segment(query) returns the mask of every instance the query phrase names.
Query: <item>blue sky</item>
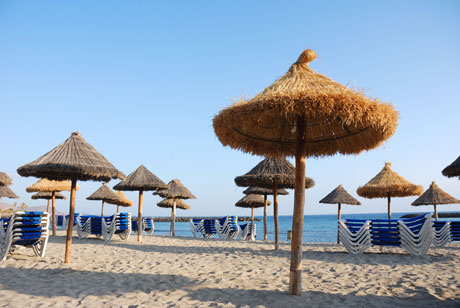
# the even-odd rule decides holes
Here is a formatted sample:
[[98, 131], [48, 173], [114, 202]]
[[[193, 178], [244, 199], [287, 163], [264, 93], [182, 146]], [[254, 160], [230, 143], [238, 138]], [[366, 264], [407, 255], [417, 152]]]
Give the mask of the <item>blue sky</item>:
[[[458, 136], [458, 115], [460, 111], [460, 3], [455, 1], [329, 1], [309, 3], [305, 1], [163, 1], [0, 1], [0, 98], [2, 126], [0, 137], [2, 148], [0, 168], [14, 178], [13, 190], [30, 206], [43, 205], [43, 201], [32, 201], [24, 189], [38, 179], [20, 177], [15, 170], [49, 151], [77, 131], [121, 171], [128, 174], [142, 164], [166, 182], [178, 177], [198, 198], [189, 202], [193, 210], [177, 214], [196, 215], [250, 215], [249, 211], [233, 206], [242, 196], [243, 188], [235, 187], [233, 177], [244, 174], [262, 159], [222, 146], [215, 136], [212, 126], [212, 117], [236, 98], [254, 96], [287, 71], [303, 49], [314, 49], [319, 57], [310, 65], [313, 69], [341, 83], [365, 89], [368, 95], [393, 103], [400, 114], [398, 130], [381, 148], [355, 156], [339, 156], [307, 160], [307, 175], [315, 179], [317, 185], [306, 193], [306, 214], [336, 213], [336, 206], [318, 204], [319, 200], [341, 183], [355, 197], [357, 187], [364, 184], [380, 171], [386, 161], [390, 161], [394, 170], [410, 181], [427, 188], [434, 179], [442, 189], [460, 199], [460, 181], [442, 177], [441, 170], [460, 155]], [[97, 213], [101, 203], [84, 199], [101, 185], [97, 182], [78, 182], [81, 188], [77, 195], [77, 212]], [[343, 206], [343, 213], [386, 212], [386, 200], [359, 198], [363, 207]], [[144, 199], [144, 214], [167, 216], [171, 211], [155, 206], [161, 199], [146, 192]], [[393, 201], [394, 212], [428, 210], [432, 207], [414, 208], [409, 205], [416, 198], [398, 198]], [[292, 215], [293, 196], [280, 197], [280, 214]], [[135, 203], [131, 213], [137, 212], [137, 193], [126, 192]], [[68, 211], [68, 201], [58, 201], [58, 211]], [[440, 210], [459, 210], [459, 205], [439, 206]], [[119, 181], [110, 181], [110, 187]]]

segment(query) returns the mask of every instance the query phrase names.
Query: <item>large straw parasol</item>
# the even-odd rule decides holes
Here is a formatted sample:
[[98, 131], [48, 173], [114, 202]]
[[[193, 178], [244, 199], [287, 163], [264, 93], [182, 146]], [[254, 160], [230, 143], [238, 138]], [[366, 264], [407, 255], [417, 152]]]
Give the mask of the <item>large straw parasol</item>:
[[[38, 199], [44, 199], [49, 201], [49, 200], [53, 198], [53, 193], [51, 192], [39, 192], [31, 196], [31, 199], [37, 200]], [[64, 199], [65, 201], [66, 197], [63, 194], [59, 192], [55, 192], [54, 194], [54, 198], [57, 199]], [[49, 207], [49, 203], [48, 201], [48, 205]], [[48, 209], [47, 210], [48, 212]]]
[[128, 177], [113, 187], [115, 190], [128, 191], [139, 191], [138, 218], [139, 225], [138, 232], [138, 242], [142, 242], [142, 230], [141, 226], [142, 220], [142, 210], [143, 192], [146, 191], [156, 190], [162, 188], [166, 188], [166, 184], [160, 179], [147, 169], [144, 165], [140, 165], [135, 171], [128, 175]]
[[[353, 197], [344, 189], [342, 185], [337, 186], [334, 190], [321, 200], [319, 201], [320, 203], [333, 204], [338, 204], [338, 220], [340, 220], [341, 216], [341, 204], [360, 205], [361, 205], [361, 203]], [[339, 230], [337, 232], [337, 244], [340, 244]]]
[[[53, 180], [71, 180], [71, 190], [69, 212], [69, 221], [74, 221], [75, 205], [75, 196], [77, 180], [85, 180], [107, 181], [118, 178], [124, 179], [125, 175], [117, 169], [102, 155], [82, 137], [80, 133], [74, 131], [68, 139], [47, 153], [36, 160], [17, 169], [17, 172], [22, 176], [31, 176]], [[65, 263], [70, 263], [70, 258], [72, 239], [72, 224], [68, 224], [65, 257]]]
[[314, 50], [305, 50], [285, 75], [280, 78], [255, 97], [247, 101], [240, 101], [218, 113], [213, 121], [215, 132], [222, 144], [256, 155], [266, 155], [274, 157], [289, 156], [296, 156], [296, 177], [291, 248], [290, 294], [301, 295], [301, 272], [303, 219], [305, 195], [305, 157], [321, 157], [338, 153], [345, 154], [358, 154], [364, 150], [369, 150], [377, 147], [394, 134], [397, 124], [397, 113], [392, 106], [367, 98], [363, 93], [354, 91], [322, 75], [318, 74], [308, 67], [308, 63], [316, 59]]
[[266, 207], [267, 205], [271, 205], [271, 202], [267, 201], [266, 198], [262, 197], [263, 196], [259, 194], [255, 194], [251, 193], [252, 194], [248, 194], [237, 202], [234, 206], [246, 208], [251, 208], [251, 240], [254, 240], [254, 208], [263, 207], [267, 208]]
[[373, 178], [365, 185], [357, 189], [357, 194], [362, 197], [373, 199], [374, 198], [387, 198], [388, 202], [388, 219], [391, 219], [391, 197], [398, 197], [417, 196], [422, 194], [423, 190], [422, 186], [413, 184], [409, 182], [397, 173], [391, 170], [391, 163], [386, 162], [384, 168]]
[[[263, 160], [245, 175], [236, 177], [234, 182], [239, 186], [255, 186], [267, 188], [271, 188], [273, 193], [273, 203], [275, 235], [275, 250], [279, 250], [279, 236], [278, 213], [278, 194], [277, 190], [280, 188], [295, 188], [295, 168], [286, 158], [267, 158]], [[312, 188], [315, 184], [311, 178], [305, 178], [305, 188]]]
[[13, 199], [17, 199], [19, 198], [9, 187], [5, 186], [0, 186], [0, 198], [4, 197]]
[[458, 176], [460, 180], [460, 155], [455, 161], [448, 166], [442, 170], [442, 174], [447, 177], [454, 177]]
[[[250, 187], [243, 191], [243, 193], [247, 195], [254, 194], [263, 195], [265, 203], [264, 208], [264, 241], [268, 241], [267, 228], [267, 208], [268, 204], [267, 201], [267, 196], [269, 195], [273, 195], [273, 189], [269, 188], [257, 187]], [[288, 195], [287, 191], [283, 189], [277, 189], [277, 195]]]
[[121, 191], [117, 191], [115, 192], [119, 197], [120, 198], [119, 201], [116, 203], [117, 207], [117, 213], [119, 212], [119, 208], [120, 206], [125, 207], [129, 207], [133, 206], [133, 202], [126, 197]]
[[[26, 188], [26, 192], [50, 192], [52, 197], [48, 199], [47, 210], [48, 213], [49, 209], [49, 203], [50, 199], [52, 200], [52, 233], [55, 237], [56, 233], [56, 229], [55, 208], [55, 198], [53, 198], [53, 194], [57, 192], [64, 191], [71, 191], [71, 182], [66, 180], [49, 180], [45, 178], [40, 179], [34, 184]], [[77, 192], [79, 190], [79, 186], [77, 184], [76, 188]]]
[[170, 181], [165, 189], [159, 189], [155, 194], [165, 198], [169, 198], [173, 200], [173, 204], [171, 214], [170, 236], [175, 236], [175, 210], [176, 208], [175, 201], [181, 199], [196, 199], [196, 197], [181, 183], [179, 179], [174, 179]]
[[107, 183], [103, 183], [100, 188], [99, 188], [92, 194], [88, 197], [85, 199], [90, 200], [100, 200], [102, 201], [101, 212], [101, 216], [104, 216], [104, 204], [105, 202], [111, 204], [116, 204], [121, 201], [119, 195], [118, 195], [109, 188], [106, 184]]
[[6, 173], [2, 172], [0, 172], [0, 186], [10, 186], [12, 184], [12, 180], [11, 179]]
[[437, 204], [455, 204], [460, 203], [460, 201], [440, 189], [438, 185], [433, 181], [428, 189], [418, 198], [412, 203], [413, 206], [430, 205], [434, 205], [435, 220], [438, 221]]

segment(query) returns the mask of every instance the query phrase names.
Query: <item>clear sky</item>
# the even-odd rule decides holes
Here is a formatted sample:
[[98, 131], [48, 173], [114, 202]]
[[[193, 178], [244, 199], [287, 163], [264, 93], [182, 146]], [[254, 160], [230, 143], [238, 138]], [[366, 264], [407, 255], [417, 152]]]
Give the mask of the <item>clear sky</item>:
[[[32, 201], [24, 189], [35, 182], [37, 178], [20, 178], [15, 169], [46, 153], [77, 131], [113, 164], [127, 175], [142, 164], [165, 182], [178, 177], [198, 198], [188, 202], [193, 210], [177, 213], [188, 215], [249, 215], [251, 211], [233, 207], [242, 196], [243, 188], [236, 187], [233, 178], [247, 172], [262, 159], [222, 146], [215, 135], [212, 126], [213, 115], [237, 98], [253, 96], [284, 74], [304, 48], [314, 49], [319, 57], [310, 65], [313, 69], [341, 83], [366, 89], [368, 95], [393, 103], [400, 114], [398, 128], [394, 136], [380, 148], [357, 156], [338, 156], [307, 160], [307, 176], [314, 178], [317, 185], [306, 193], [306, 214], [336, 213], [337, 206], [318, 204], [319, 200], [341, 183], [355, 198], [357, 187], [366, 183], [382, 169], [385, 161], [391, 161], [393, 169], [408, 180], [427, 188], [433, 180], [448, 193], [460, 199], [460, 180], [442, 177], [441, 170], [460, 155], [459, 129], [460, 97], [460, 1], [214, 1], [4, 1], [0, 2], [0, 71], [1, 149], [0, 169], [13, 177], [13, 189], [28, 206], [44, 205], [44, 201]], [[99, 182], [79, 182], [81, 189], [77, 193], [77, 212], [99, 213], [101, 203], [84, 199], [99, 187]], [[362, 199], [363, 207], [343, 206], [343, 213], [386, 212], [386, 199]], [[161, 199], [146, 192], [144, 199], [144, 215], [168, 216], [171, 211], [155, 206]], [[393, 199], [393, 212], [429, 210], [433, 207], [416, 208], [409, 206], [415, 197]], [[280, 197], [280, 214], [291, 215], [293, 204], [292, 190], [290, 196]], [[126, 192], [135, 203], [131, 213], [137, 212], [137, 192]], [[67, 200], [56, 203], [59, 211], [69, 211]], [[460, 210], [460, 205], [439, 206], [440, 210]], [[11, 204], [15, 200], [1, 199]], [[110, 181], [110, 187], [119, 181]]]

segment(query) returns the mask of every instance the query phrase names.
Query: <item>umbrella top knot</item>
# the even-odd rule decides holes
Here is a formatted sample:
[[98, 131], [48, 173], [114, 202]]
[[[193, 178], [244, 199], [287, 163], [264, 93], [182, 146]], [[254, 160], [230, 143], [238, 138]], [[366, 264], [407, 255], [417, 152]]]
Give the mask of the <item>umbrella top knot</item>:
[[315, 51], [314, 51], [310, 49], [307, 49], [303, 51], [299, 57], [296, 63], [301, 64], [307, 64], [315, 59], [317, 55], [316, 55]]
[[71, 136], [80, 136], [82, 135], [78, 132], [72, 132]]
[[391, 167], [391, 162], [385, 162], [385, 167], [387, 167], [387, 168]]

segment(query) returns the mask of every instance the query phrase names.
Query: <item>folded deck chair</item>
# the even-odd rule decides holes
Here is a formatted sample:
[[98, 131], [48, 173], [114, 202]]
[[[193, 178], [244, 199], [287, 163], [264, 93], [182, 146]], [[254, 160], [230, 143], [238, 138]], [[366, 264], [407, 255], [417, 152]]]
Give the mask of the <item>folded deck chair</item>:
[[[69, 215], [60, 215], [58, 216], [62, 216], [62, 228], [63, 230], [67, 230], [68, 226], [69, 219]], [[77, 224], [77, 219], [80, 214], [78, 213], [74, 213], [74, 222], [73, 226], [74, 228]], [[59, 218], [57, 222], [59, 223]]]
[[[239, 239], [242, 240], [251, 240], [251, 224], [253, 223], [245, 223], [247, 224], [243, 224], [239, 225], [240, 230], [239, 235]], [[254, 240], [256, 237], [256, 224], [254, 224]]]
[[131, 227], [132, 227], [131, 214], [129, 213], [118, 213], [112, 216], [106, 218], [102, 222], [102, 233], [105, 241], [111, 241], [115, 234], [119, 236], [121, 240], [127, 241], [128, 240], [132, 230]]
[[150, 235], [152, 235], [154, 231], [154, 224], [153, 217], [143, 217], [143, 224], [144, 232]]
[[371, 246], [371, 233], [370, 228], [371, 222], [364, 220], [341, 220], [338, 222], [339, 226], [340, 241], [351, 254], [359, 254], [363, 252]]
[[412, 255], [421, 256], [425, 255], [433, 242], [434, 238], [433, 226], [431, 214], [427, 214], [413, 218], [398, 220], [398, 225], [400, 233], [401, 242], [401, 246], [411, 253]]
[[99, 237], [102, 236], [102, 228], [100, 216], [92, 215], [81, 215], [77, 217], [77, 228], [76, 228], [79, 240], [80, 239], [86, 238], [90, 235], [93, 234]]
[[190, 219], [191, 232], [192, 232], [193, 237], [198, 238], [202, 238], [203, 236], [203, 219]]
[[219, 238], [226, 239], [235, 239], [237, 238], [240, 231], [240, 229], [237, 223], [238, 219], [237, 216], [228, 216], [218, 219], [215, 220], [215, 228], [219, 237]]
[[44, 257], [49, 235], [49, 214], [45, 212], [22, 212], [15, 212], [9, 220], [2, 220], [2, 230], [0, 233], [0, 260], [5, 260], [8, 254], [14, 250], [18, 246], [22, 246], [32, 248], [36, 256]]
[[215, 234], [217, 234], [217, 232], [215, 224], [215, 220], [211, 219], [203, 219], [202, 232], [202, 236], [205, 238], [210, 238]]
[[460, 221], [434, 221], [434, 236], [433, 245], [436, 247], [441, 247], [446, 245], [454, 241], [460, 241]]

